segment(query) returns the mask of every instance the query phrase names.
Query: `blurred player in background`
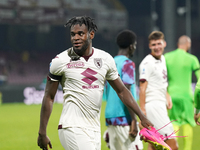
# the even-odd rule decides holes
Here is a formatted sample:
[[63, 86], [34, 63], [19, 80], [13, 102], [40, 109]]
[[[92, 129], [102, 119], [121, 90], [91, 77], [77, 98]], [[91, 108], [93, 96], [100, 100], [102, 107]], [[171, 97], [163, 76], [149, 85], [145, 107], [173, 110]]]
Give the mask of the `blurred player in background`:
[[[140, 106], [142, 110], [146, 115], [149, 120], [153, 123], [156, 130], [160, 129], [161, 128], [170, 122], [167, 111], [167, 106], [169, 110], [172, 107], [171, 102], [167, 93], [167, 85], [168, 87], [167, 78], [167, 70], [164, 56], [162, 55], [166, 46], [166, 42], [164, 39], [164, 35], [162, 32], [158, 31], [154, 31], [148, 36], [149, 42], [149, 47], [151, 50], [151, 54], [147, 55], [142, 61], [140, 64], [139, 69], [140, 90], [139, 95]], [[169, 136], [169, 135], [174, 132], [172, 124], [169, 124], [169, 125], [159, 131], [160, 134], [164, 136]], [[177, 142], [175, 138], [170, 138], [165, 141], [172, 149], [173, 150], [177, 150], [178, 148]], [[155, 149], [154, 148], [150, 143], [148, 149], [149, 150]]]
[[[137, 119], [133, 111], [127, 108], [122, 102], [115, 91], [111, 86], [108, 82], [107, 82], [105, 91], [106, 95], [106, 100], [107, 102], [105, 112], [106, 124], [108, 128], [109, 141], [109, 145], [111, 150], [142, 150], [143, 148], [143, 144], [139, 136], [139, 128], [137, 124]], [[117, 67], [118, 72], [122, 81], [125, 85], [131, 92], [136, 101], [137, 98], [136, 93], [135, 68], [135, 63], [128, 57], [132, 57], [133, 54], [136, 48], [137, 41], [136, 37], [137, 38], [135, 33], [129, 30], [122, 30], [117, 36], [117, 37], [116, 41], [119, 48], [118, 55], [114, 57], [115, 63]], [[132, 121], [132, 118], [136, 118], [134, 119]]]
[[192, 73], [194, 72], [196, 76], [197, 80], [200, 76], [200, 70], [199, 62], [196, 56], [195, 56], [191, 54], [187, 53], [191, 47], [191, 39], [187, 36], [184, 35], [179, 38], [178, 43], [178, 47], [176, 50], [169, 52], [165, 54], [166, 63], [168, 75], [168, 92], [170, 95], [172, 99], [173, 106], [171, 110], [169, 112], [169, 116], [171, 120], [176, 120], [173, 124], [175, 130], [178, 130], [182, 125], [183, 129], [183, 136], [189, 136], [186, 138], [184, 138], [184, 150], [192, 150], [193, 128], [195, 125], [195, 123], [193, 118], [194, 114], [194, 110], [193, 93], [191, 85], [192, 85]]
[[69, 20], [66, 25], [70, 27], [70, 34], [72, 47], [57, 55], [50, 64], [49, 74], [47, 78], [47, 82], [40, 115], [40, 123], [38, 141], [38, 145], [41, 149], [46, 150], [52, 147], [50, 140], [47, 135], [46, 130], [49, 118], [53, 107], [54, 97], [58, 88], [59, 82], [61, 83], [63, 91], [63, 108], [59, 123], [58, 130], [60, 141], [65, 150], [101, 150], [100, 111], [105, 80], [114, 88], [118, 95], [126, 106], [137, 114], [141, 121], [143, 126], [149, 128], [149, 126], [153, 126], [140, 109], [135, 100], [130, 92], [125, 86], [118, 75], [117, 69], [113, 57], [106, 52], [93, 47], [92, 46], [92, 40], [98, 27], [90, 17], [82, 16], [80, 17], [74, 17]]

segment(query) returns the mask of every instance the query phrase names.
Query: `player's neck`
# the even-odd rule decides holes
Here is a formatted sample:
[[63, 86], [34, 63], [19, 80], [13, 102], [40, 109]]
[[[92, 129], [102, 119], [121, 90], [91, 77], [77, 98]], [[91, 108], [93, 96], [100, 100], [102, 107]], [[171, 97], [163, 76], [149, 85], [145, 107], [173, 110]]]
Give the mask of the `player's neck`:
[[129, 58], [129, 56], [128, 49], [119, 49], [118, 54], [119, 55], [123, 55]]
[[156, 56], [151, 53], [152, 56], [157, 60], [161, 60], [161, 56]]
[[178, 48], [186, 52], [187, 52], [187, 50], [185, 46], [179, 46]]
[[87, 57], [92, 55], [93, 54], [93, 50], [92, 46], [89, 46], [87, 50], [85, 52], [83, 56], [83, 57]]

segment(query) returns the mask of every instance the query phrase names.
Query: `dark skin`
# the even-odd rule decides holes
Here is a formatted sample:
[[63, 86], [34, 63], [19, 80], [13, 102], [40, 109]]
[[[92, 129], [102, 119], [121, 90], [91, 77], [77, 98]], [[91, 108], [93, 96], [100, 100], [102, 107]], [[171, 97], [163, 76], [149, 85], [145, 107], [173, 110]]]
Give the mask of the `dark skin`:
[[[41, 109], [40, 120], [40, 124], [38, 140], [38, 145], [41, 149], [46, 150], [53, 147], [48, 136], [47, 135], [46, 130], [48, 122], [49, 119], [52, 111], [54, 99], [57, 89], [58, 89], [59, 81], [52, 81], [48, 78], [45, 91], [45, 95], [44, 95]], [[80, 50], [80, 54], [83, 56], [89, 56], [92, 52], [92, 40], [94, 37], [94, 31], [88, 32], [88, 31], [87, 27], [83, 24], [81, 27], [79, 24], [72, 26], [70, 30], [72, 46], [78, 51]], [[129, 90], [128, 90], [119, 77], [117, 79], [112, 81], [108, 81], [113, 88], [115, 90], [122, 101], [128, 108], [136, 113], [140, 119], [143, 126], [147, 128], [154, 125], [145, 117], [145, 116], [140, 109]], [[86, 48], [85, 45], [89, 45]], [[82, 48], [85, 47], [84, 49]]]
[[38, 146], [40, 146], [40, 148], [44, 150], [48, 150], [48, 145], [51, 149], [52, 147], [52, 145], [49, 138], [46, 133], [46, 130], [49, 118], [52, 111], [54, 99], [56, 93], [58, 88], [59, 82], [57, 81], [52, 81], [48, 79], [46, 84], [45, 95], [44, 94], [42, 105], [40, 117], [40, 126], [38, 140]]
[[[130, 126], [129, 135], [133, 138], [135, 138], [136, 137], [138, 132], [137, 123], [137, 119], [135, 114], [132, 110], [128, 108], [129, 114], [131, 115], [132, 121]], [[136, 41], [135, 43], [131, 44], [126, 48], [119, 48], [118, 55], [123, 55], [129, 58], [130, 57], [132, 56], [135, 51], [136, 47], [136, 43], [137, 45]], [[131, 86], [130, 84], [125, 84], [126, 87], [130, 92]]]
[[[129, 134], [132, 138], [136, 138], [138, 132], [137, 123], [137, 119], [135, 113], [129, 108], [128, 107], [129, 114], [130, 114], [132, 119], [130, 127]], [[127, 84], [125, 84], [126, 88], [130, 91], [131, 87], [131, 85]]]
[[94, 37], [94, 31], [88, 32], [87, 28], [84, 24], [81, 26], [77, 24], [77, 25], [72, 26], [71, 29], [70, 36], [71, 34], [71, 41], [73, 48], [77, 55], [78, 54], [80, 56], [88, 56], [92, 54], [92, 42], [91, 42]]

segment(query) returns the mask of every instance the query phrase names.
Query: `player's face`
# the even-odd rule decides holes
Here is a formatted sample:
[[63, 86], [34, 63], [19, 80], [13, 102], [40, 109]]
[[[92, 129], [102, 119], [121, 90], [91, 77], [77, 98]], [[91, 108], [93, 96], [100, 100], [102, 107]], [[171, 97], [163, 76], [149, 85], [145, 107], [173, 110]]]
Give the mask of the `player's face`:
[[162, 54], [163, 54], [164, 50], [165, 46], [166, 48], [166, 43], [163, 39], [159, 39], [157, 40], [151, 40], [149, 44], [149, 48], [151, 49], [151, 53], [155, 58], [160, 59]]
[[92, 31], [89, 33], [87, 28], [84, 23], [83, 25], [82, 23], [81, 27], [79, 24], [75, 24], [77, 25], [71, 26], [70, 36], [71, 34], [71, 42], [74, 50], [76, 54], [78, 54], [80, 56], [87, 55], [88, 52], [89, 54], [89, 50], [91, 43], [91, 42], [94, 36], [94, 32]]

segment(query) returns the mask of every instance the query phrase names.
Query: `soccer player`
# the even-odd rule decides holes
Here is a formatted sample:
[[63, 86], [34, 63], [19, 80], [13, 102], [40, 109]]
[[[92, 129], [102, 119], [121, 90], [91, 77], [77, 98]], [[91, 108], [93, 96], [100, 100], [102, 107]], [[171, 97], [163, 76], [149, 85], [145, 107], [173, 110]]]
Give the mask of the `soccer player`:
[[[149, 42], [149, 49], [151, 50], [151, 54], [148, 54], [142, 61], [139, 66], [139, 73], [140, 89], [139, 96], [140, 106], [142, 110], [146, 115], [149, 120], [153, 123], [156, 130], [160, 129], [161, 128], [170, 122], [170, 120], [167, 113], [167, 104], [171, 104], [170, 103], [169, 99], [167, 99], [167, 85], [168, 87], [167, 78], [167, 70], [164, 56], [163, 55], [164, 49], [166, 46], [166, 42], [164, 38], [164, 34], [160, 31], [153, 31], [149, 36], [148, 38]], [[172, 124], [169, 124], [169, 125], [159, 131], [160, 134], [164, 136], [169, 136], [174, 131], [173, 128]], [[170, 138], [165, 141], [172, 149], [173, 150], [177, 150], [178, 148], [177, 142], [175, 138]], [[148, 146], [148, 150], [150, 150], [154, 149], [154, 148], [150, 143]]]
[[[139, 128], [137, 124], [137, 120], [135, 116], [133, 121], [130, 115], [134, 116], [135, 114], [124, 105], [113, 88], [111, 86], [108, 82], [106, 85], [106, 100], [107, 102], [105, 112], [106, 124], [108, 128], [109, 140], [109, 145], [111, 150], [142, 150], [143, 148], [143, 144], [139, 136]], [[117, 36], [117, 37], [116, 41], [119, 48], [118, 55], [114, 57], [115, 63], [117, 67], [118, 72], [122, 81], [125, 85], [131, 92], [135, 99], [136, 99], [136, 92], [135, 69], [135, 63], [130, 59], [129, 59], [133, 54], [136, 48], [137, 41], [136, 40], [136, 34], [130, 30], [122, 30]]]
[[100, 117], [100, 111], [105, 80], [114, 88], [118, 95], [126, 106], [137, 114], [142, 123], [142, 125], [148, 128], [153, 125], [142, 112], [136, 102], [129, 90], [125, 86], [118, 75], [117, 69], [113, 57], [105, 51], [92, 47], [92, 43], [97, 27], [92, 18], [85, 16], [71, 18], [66, 24], [70, 29], [70, 34], [72, 47], [62, 52], [55, 57], [50, 64], [50, 68], [42, 104], [40, 118], [40, 123], [38, 141], [38, 145], [41, 149], [45, 150], [52, 147], [49, 137], [47, 135], [46, 130], [49, 118], [53, 107], [54, 97], [58, 88], [59, 82], [61, 83], [63, 91], [63, 108], [58, 127], [59, 138], [65, 150], [101, 150]]
[[197, 125], [200, 125], [200, 122], [198, 120], [200, 117], [200, 81], [199, 79], [195, 87], [194, 99], [195, 109], [194, 119]]
[[174, 122], [173, 123], [174, 129], [176, 130], [180, 128], [181, 126], [183, 129], [183, 135], [188, 137], [184, 139], [184, 150], [191, 150], [192, 146], [193, 132], [193, 128], [195, 125], [194, 119], [193, 118], [194, 114], [193, 93], [191, 85], [192, 83], [192, 73], [194, 72], [196, 76], [197, 80], [200, 77], [199, 62], [196, 56], [195, 56], [191, 54], [187, 53], [191, 46], [191, 39], [187, 36], [184, 35], [179, 38], [178, 43], [178, 47], [176, 50], [169, 52], [165, 54], [166, 63], [168, 75], [168, 92], [170, 95], [172, 99], [173, 106], [171, 110], [169, 110], [169, 116], [171, 120], [178, 120]]

